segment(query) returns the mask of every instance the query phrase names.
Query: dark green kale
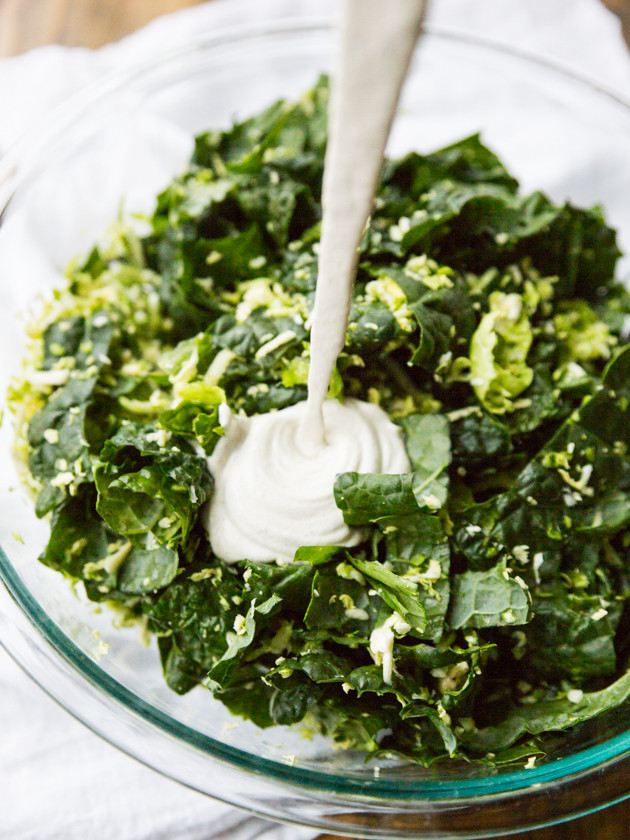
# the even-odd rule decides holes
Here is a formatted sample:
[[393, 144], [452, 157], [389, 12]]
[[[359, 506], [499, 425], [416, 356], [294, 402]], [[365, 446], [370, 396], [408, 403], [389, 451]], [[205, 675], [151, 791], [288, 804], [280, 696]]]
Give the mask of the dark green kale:
[[630, 693], [626, 631], [630, 606], [630, 353], [622, 337], [630, 296], [613, 277], [619, 250], [600, 209], [555, 204], [539, 191], [527, 196], [477, 134], [431, 154], [386, 161], [372, 216], [363, 238], [346, 342], [332, 379], [329, 397], [364, 399], [380, 405], [400, 427], [411, 467], [402, 475], [341, 473], [331, 491], [347, 523], [361, 530], [357, 547], [303, 545], [291, 563], [224, 562], [212, 552], [203, 519], [213, 486], [206, 459], [220, 438], [219, 405], [250, 415], [280, 409], [305, 399], [309, 362], [309, 326], [316, 283], [328, 88], [323, 78], [296, 104], [281, 102], [226, 130], [198, 136], [191, 165], [160, 194], [147, 236], [118, 223], [109, 242], [69, 268], [68, 286], [43, 322], [34, 365], [12, 399], [30, 419], [23, 437], [40, 516], [51, 515], [51, 535], [41, 561], [83, 584], [90, 599], [113, 602], [156, 634], [166, 682], [181, 694], [203, 683], [232, 711], [262, 727], [303, 721], [343, 745], [426, 764], [457, 757], [493, 766], [543, 756], [549, 735], [625, 704]]
[[165, 434], [150, 426], [128, 423], [123, 424], [118, 432], [104, 444], [94, 469], [94, 480], [97, 492], [97, 511], [110, 528], [140, 548], [153, 548], [157, 545], [173, 547], [185, 544], [200, 508], [209, 497], [211, 490], [211, 479], [204, 459], [194, 453], [185, 439]]

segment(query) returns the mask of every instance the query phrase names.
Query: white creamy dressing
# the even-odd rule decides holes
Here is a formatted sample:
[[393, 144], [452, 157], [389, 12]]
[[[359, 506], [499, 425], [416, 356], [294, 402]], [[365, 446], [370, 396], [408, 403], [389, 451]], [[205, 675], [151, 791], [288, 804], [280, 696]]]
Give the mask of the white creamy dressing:
[[341, 472], [402, 473], [411, 469], [399, 430], [379, 407], [354, 400], [325, 400], [337, 358], [344, 345], [359, 246], [369, 215], [398, 98], [422, 20], [425, 0], [344, 0], [340, 26], [340, 52], [329, 109], [329, 132], [322, 197], [323, 215], [316, 292], [311, 330], [311, 352], [307, 401], [282, 410], [249, 418], [234, 416], [224, 409], [220, 421], [226, 432], [208, 462], [216, 484], [209, 512], [209, 535], [214, 552], [228, 562], [247, 558], [261, 561], [292, 560], [296, 549], [305, 545], [356, 545], [364, 534], [345, 525], [332, 493], [335, 476]]
[[215, 476], [216, 485], [209, 515], [209, 528], [213, 550], [227, 562], [246, 558], [257, 561], [292, 561], [297, 548], [306, 545], [355, 545], [363, 538], [362, 530], [345, 525], [332, 493], [335, 476], [342, 471], [401, 473], [409, 469], [408, 459], [400, 438], [399, 430], [377, 406], [357, 400], [326, 400], [323, 410], [327, 441], [315, 457], [303, 453], [295, 442], [299, 425], [304, 416], [304, 402], [276, 412], [248, 417], [233, 416], [224, 405], [219, 419], [227, 432], [210, 459], [210, 468]]
[[310, 338], [311, 360], [309, 369], [307, 411], [300, 430], [300, 445], [307, 453], [323, 446], [325, 441], [322, 407], [337, 358], [344, 346], [360, 240], [370, 214], [383, 160], [386, 145], [402, 85], [422, 21], [424, 0], [344, 0], [340, 24], [340, 46], [329, 110], [329, 136], [326, 154], [322, 194], [323, 215], [316, 292]]

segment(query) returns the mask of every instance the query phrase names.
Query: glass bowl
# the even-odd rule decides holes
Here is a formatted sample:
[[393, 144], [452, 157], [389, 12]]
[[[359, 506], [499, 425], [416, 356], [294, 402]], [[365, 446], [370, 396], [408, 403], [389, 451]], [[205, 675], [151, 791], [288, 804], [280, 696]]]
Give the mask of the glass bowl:
[[[290, 821], [356, 837], [484, 838], [549, 824], [591, 811], [630, 795], [630, 708], [624, 708], [577, 729], [552, 744], [549, 755], [530, 769], [491, 770], [480, 766], [442, 765], [427, 769], [399, 762], [381, 763], [378, 774], [362, 755], [333, 748], [325, 739], [308, 740], [285, 726], [262, 731], [233, 717], [201, 687], [181, 698], [164, 685], [156, 647], [141, 645], [137, 628], [115, 628], [112, 612], [99, 611], [64, 579], [35, 560], [46, 541], [48, 524], [37, 519], [11, 456], [12, 424], [5, 421], [0, 432], [0, 572], [6, 588], [0, 587], [0, 639], [15, 659], [53, 698], [100, 735], [156, 770], [199, 791], [268, 818]], [[60, 280], [66, 261], [89, 247], [118, 212], [121, 201], [128, 212], [151, 209], [151, 198], [187, 160], [194, 132], [220, 127], [253, 114], [278, 97], [296, 98], [314, 83], [319, 73], [330, 69], [333, 40], [328, 22], [302, 19], [222, 30], [103, 84], [67, 104], [50, 123], [6, 156], [0, 166], [0, 252], [2, 352], [0, 390], [3, 394], [24, 349], [22, 312]], [[419, 44], [390, 141], [389, 152], [428, 151], [478, 131], [520, 179], [525, 190], [541, 188], [557, 200], [603, 204], [627, 251], [630, 245], [630, 105], [594, 85], [553, 66], [491, 44], [441, 31], [428, 31]]]

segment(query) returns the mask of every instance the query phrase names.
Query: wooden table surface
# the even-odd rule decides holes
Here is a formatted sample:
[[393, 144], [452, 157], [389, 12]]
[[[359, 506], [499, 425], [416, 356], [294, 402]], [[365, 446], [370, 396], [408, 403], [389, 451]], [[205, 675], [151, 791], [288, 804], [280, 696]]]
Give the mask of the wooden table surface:
[[[11, 56], [44, 44], [58, 43], [70, 46], [98, 47], [106, 43], [116, 40], [148, 23], [151, 19], [178, 9], [199, 5], [203, 0], [0, 0], [0, 57]], [[630, 835], [630, 801], [559, 826], [511, 835], [514, 840], [609, 840], [626, 840]], [[610, 7], [630, 7], [626, 0], [606, 0]], [[335, 840], [331, 835], [319, 840]]]

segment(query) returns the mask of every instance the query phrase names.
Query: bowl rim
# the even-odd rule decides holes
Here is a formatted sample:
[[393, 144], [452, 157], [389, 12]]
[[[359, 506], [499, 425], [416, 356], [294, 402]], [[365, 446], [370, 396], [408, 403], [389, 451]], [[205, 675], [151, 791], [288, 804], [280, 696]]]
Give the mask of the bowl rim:
[[[179, 741], [237, 769], [315, 793], [332, 793], [343, 796], [360, 796], [362, 800], [385, 800], [393, 805], [437, 801], [441, 803], [496, 798], [508, 793], [556, 783], [561, 784], [598, 773], [630, 754], [630, 729], [598, 745], [590, 747], [550, 763], [476, 779], [409, 782], [402, 780], [375, 779], [367, 786], [364, 778], [336, 775], [260, 757], [220, 742], [174, 719], [140, 698], [100, 668], [48, 617], [24, 585], [4, 549], [0, 546], [0, 576], [12, 598], [38, 634], [66, 664], [98, 690], [104, 690], [111, 699], [158, 731], [173, 736]], [[212, 35], [201, 36], [160, 56], [111, 75], [71, 97], [47, 117], [48, 128], [30, 141], [18, 141], [0, 161], [0, 224], [21, 174], [20, 164], [41, 149], [53, 136], [57, 136], [81, 116], [85, 106], [94, 107], [125, 84], [139, 80], [156, 69], [196, 52], [264, 36], [322, 32], [331, 30], [328, 18], [280, 19], [243, 26], [219, 27]], [[630, 100], [589, 77], [550, 59], [485, 38], [445, 27], [426, 26], [424, 30], [429, 36], [490, 51], [551, 72], [564, 80], [586, 86], [599, 95], [630, 112]], [[39, 681], [45, 690], [67, 708], [48, 686]], [[117, 743], [121, 749], [141, 760], [145, 759]], [[107, 733], [90, 726], [108, 741]], [[570, 817], [574, 813], [558, 816], [558, 820]]]
[[[28, 129], [28, 136], [17, 137], [0, 157], [0, 223], [8, 201], [3, 184], [14, 176], [19, 162], [34, 151], [45, 146], [50, 136], [56, 136], [69, 124], [75, 121], [84, 106], [93, 106], [126, 83], [133, 81], [162, 66], [196, 51], [261, 36], [301, 31], [305, 32], [332, 31], [332, 23], [329, 17], [306, 15], [296, 18], [280, 18], [255, 23], [220, 26], [212, 35], [202, 34], [195, 40], [170, 49], [163, 54], [126, 68], [106, 73], [104, 77], [75, 92]], [[630, 110], [630, 97], [602, 82], [594, 76], [577, 69], [567, 62], [549, 58], [546, 54], [512, 46], [500, 40], [460, 30], [455, 27], [433, 25], [425, 20], [421, 29], [421, 38], [426, 35], [489, 50], [550, 71], [565, 79], [586, 86], [603, 97]], [[256, 0], [232, 0], [245, 7], [252, 6]]]
[[[252, 773], [307, 788], [325, 789], [334, 784], [334, 793], [366, 796], [366, 779], [346, 777], [340, 781], [336, 775], [260, 757], [216, 740], [171, 717], [142, 699], [104, 671], [72, 641], [46, 613], [21, 583], [4, 550], [0, 546], [0, 577], [13, 599], [50, 646], [71, 666], [94, 687], [107, 693], [113, 700], [158, 729], [197, 749], [201, 749], [209, 756]], [[409, 782], [399, 779], [391, 781], [376, 779], [370, 785], [369, 795], [395, 801], [421, 801], [450, 798], [457, 800], [482, 795], [498, 795], [524, 788], [556, 781], [561, 776], [562, 780], [596, 769], [630, 751], [630, 730], [599, 745], [547, 764], [488, 777], [453, 781], [429, 780]], [[590, 763], [590, 758], [597, 758], [597, 766]]]

